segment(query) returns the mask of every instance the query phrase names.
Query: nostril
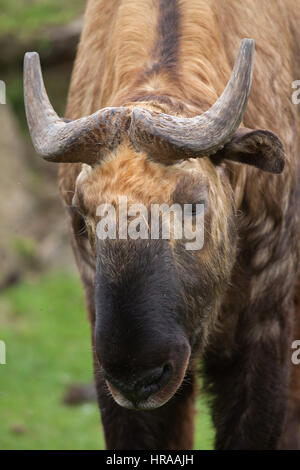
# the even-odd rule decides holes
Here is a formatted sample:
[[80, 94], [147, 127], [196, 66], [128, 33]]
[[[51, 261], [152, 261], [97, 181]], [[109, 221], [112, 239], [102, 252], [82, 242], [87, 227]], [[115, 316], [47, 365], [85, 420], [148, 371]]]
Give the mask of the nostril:
[[169, 381], [173, 373], [173, 369], [172, 364], [168, 363], [163, 366], [144, 371], [133, 383], [132, 380], [125, 381], [121, 381], [105, 373], [105, 378], [123, 394], [128, 399], [135, 404], [145, 400], [165, 386]]
[[169, 381], [173, 373], [173, 369], [172, 365], [168, 363], [162, 367], [156, 368], [146, 372], [144, 376], [136, 383], [134, 391], [135, 391], [137, 401], [143, 401], [147, 399], [151, 395], [155, 393], [165, 386]]

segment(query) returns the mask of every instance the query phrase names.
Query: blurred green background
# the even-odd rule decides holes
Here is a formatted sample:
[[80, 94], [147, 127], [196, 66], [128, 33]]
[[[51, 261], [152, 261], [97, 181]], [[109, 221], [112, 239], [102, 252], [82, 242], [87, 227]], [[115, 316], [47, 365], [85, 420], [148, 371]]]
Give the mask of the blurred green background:
[[[57, 111], [63, 115], [72, 66], [82, 23], [85, 0], [0, 0], [0, 59], [0, 79], [5, 81], [7, 88], [7, 105], [0, 105], [0, 152], [2, 168], [0, 176], [1, 197], [0, 210], [0, 340], [5, 341], [7, 349], [7, 365], [0, 365], [0, 449], [104, 449], [104, 443], [97, 406], [92, 396], [71, 407], [70, 397], [77, 385], [90, 388], [92, 381], [92, 367], [90, 334], [84, 306], [83, 291], [73, 259], [68, 239], [67, 221], [58, 194], [55, 166], [39, 161], [32, 148], [27, 131], [23, 106], [22, 69], [23, 54], [28, 50], [37, 50], [41, 56], [47, 89]], [[195, 449], [212, 449], [214, 432], [204, 398], [198, 398]]]

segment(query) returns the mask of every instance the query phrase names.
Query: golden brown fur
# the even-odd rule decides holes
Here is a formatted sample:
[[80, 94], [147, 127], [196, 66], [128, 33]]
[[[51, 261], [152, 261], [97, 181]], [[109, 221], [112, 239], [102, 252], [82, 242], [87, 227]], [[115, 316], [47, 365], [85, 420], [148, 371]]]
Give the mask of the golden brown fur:
[[[188, 116], [200, 114], [213, 104], [227, 83], [241, 39], [245, 37], [254, 38], [256, 45], [255, 68], [252, 90], [244, 121], [245, 127], [269, 129], [279, 135], [286, 147], [287, 163], [282, 175], [274, 176], [234, 162], [223, 167], [231, 184], [231, 188], [208, 158], [168, 167], [149, 161], [144, 153], [137, 154], [125, 144], [94, 170], [93, 174], [78, 183], [81, 187], [88, 182], [88, 189], [84, 193], [84, 203], [92, 218], [98, 203], [112, 200], [122, 193], [130, 194], [132, 200], [145, 203], [169, 201], [183, 171], [201, 174], [210, 181], [210, 199], [220, 210], [213, 219], [212, 234], [215, 242], [219, 232], [226, 233], [225, 220], [230, 208], [223, 193], [232, 192], [237, 211], [247, 209], [240, 221], [240, 237], [245, 234], [248, 244], [268, 236], [269, 244], [258, 244], [258, 250], [249, 262], [255, 272], [246, 288], [247, 294], [243, 295], [233, 288], [223, 302], [224, 308], [217, 304], [213, 322], [214, 328], [207, 326], [206, 339], [213, 330], [217, 343], [218, 331], [225, 350], [232, 347], [239, 318], [235, 315], [237, 302], [240, 309], [259, 298], [267, 285], [281, 284], [289, 306], [293, 289], [290, 272], [298, 271], [298, 261], [295, 257], [296, 249], [272, 261], [275, 248], [282, 241], [282, 225], [278, 222], [285, 220], [299, 170], [299, 148], [300, 122], [296, 106], [291, 103], [292, 81], [300, 78], [299, 50], [295, 45], [300, 45], [300, 10], [297, 6], [297, 0], [247, 0], [240, 2], [233, 0], [180, 0], [178, 4], [181, 12], [179, 50], [176, 72], [160, 67], [148, 74], [155, 57], [156, 26], [158, 19], [158, 0], [137, 1], [133, 0], [89, 0], [84, 27], [71, 83], [66, 116], [73, 119], [90, 114], [103, 107], [131, 104]], [[60, 168], [60, 187], [67, 206], [71, 203], [81, 165], [63, 164]], [[263, 336], [278, 337], [278, 320], [270, 323], [268, 318], [260, 317], [261, 323], [250, 325], [249, 338], [254, 342]], [[90, 249], [73, 235], [74, 247], [82, 277], [90, 295], [91, 289], [88, 284], [93, 277], [93, 266], [89, 270], [81, 254]], [[295, 220], [291, 230], [300, 230], [298, 216], [291, 208]], [[240, 275], [238, 265], [232, 275], [232, 286]], [[300, 400], [299, 391], [297, 387], [294, 401]], [[164, 96], [164, 100], [156, 100], [155, 96]], [[187, 434], [189, 446], [192, 438]], [[89, 308], [93, 320], [93, 308]], [[293, 384], [300, 380], [295, 376]], [[224, 339], [224, 330], [229, 333]]]

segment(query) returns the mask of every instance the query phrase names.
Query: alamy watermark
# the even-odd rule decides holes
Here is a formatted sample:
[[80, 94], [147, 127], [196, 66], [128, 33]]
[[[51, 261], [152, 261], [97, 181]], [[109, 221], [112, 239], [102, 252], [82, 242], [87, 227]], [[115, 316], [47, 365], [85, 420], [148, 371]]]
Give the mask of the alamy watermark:
[[6, 104], [6, 85], [4, 81], [0, 80], [0, 104]]
[[292, 355], [291, 360], [294, 365], [299, 365], [300, 363], [300, 340], [294, 340], [291, 347], [295, 350]]
[[100, 240], [111, 239], [133, 239], [131, 240], [144, 239], [184, 240], [186, 250], [199, 250], [203, 248], [204, 242], [204, 222], [205, 204], [203, 203], [181, 205], [176, 203], [170, 206], [167, 204], [151, 204], [150, 210], [143, 203], [128, 204], [127, 196], [120, 196], [116, 207], [112, 204], [106, 203], [98, 206], [96, 214], [100, 219], [97, 225], [96, 230], [97, 235]]
[[6, 363], [6, 345], [4, 341], [0, 340], [0, 365], [5, 365]]
[[292, 88], [296, 90], [292, 93], [292, 103], [296, 105], [300, 104], [300, 80], [296, 80], [292, 82]]

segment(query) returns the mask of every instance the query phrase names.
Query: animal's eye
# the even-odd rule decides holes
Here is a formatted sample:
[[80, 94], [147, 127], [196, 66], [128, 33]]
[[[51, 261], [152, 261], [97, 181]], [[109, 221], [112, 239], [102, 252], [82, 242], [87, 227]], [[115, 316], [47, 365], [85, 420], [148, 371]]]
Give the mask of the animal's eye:
[[68, 208], [71, 213], [77, 215], [78, 215], [84, 219], [85, 219], [85, 216], [82, 211], [79, 207], [74, 205], [70, 205]]
[[68, 207], [70, 211], [75, 217], [74, 223], [75, 233], [78, 237], [85, 235], [87, 231], [86, 221], [86, 217], [83, 213], [79, 207], [72, 205]]

